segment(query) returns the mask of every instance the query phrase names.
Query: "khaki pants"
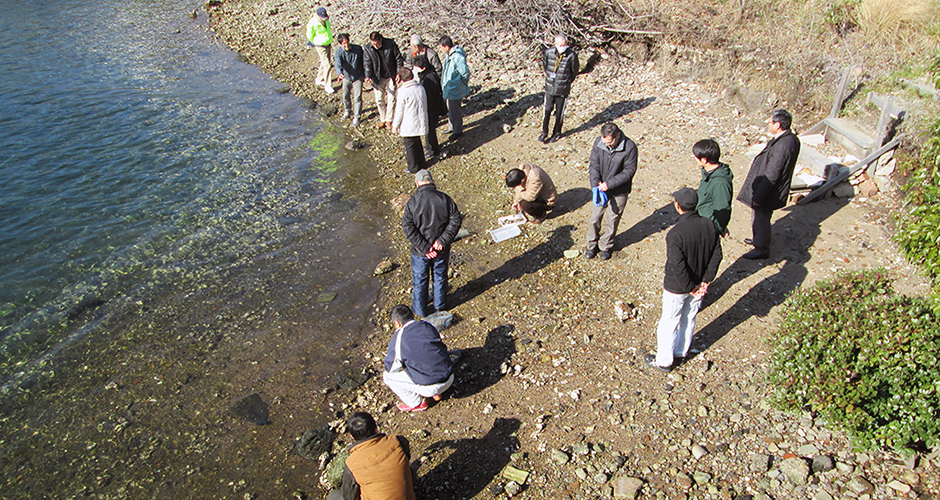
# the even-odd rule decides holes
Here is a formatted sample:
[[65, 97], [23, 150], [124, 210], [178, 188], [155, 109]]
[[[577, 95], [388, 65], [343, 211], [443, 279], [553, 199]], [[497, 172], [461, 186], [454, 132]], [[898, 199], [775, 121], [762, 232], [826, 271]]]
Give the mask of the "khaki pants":
[[[587, 232], [587, 250], [598, 249], [601, 251], [610, 251], [613, 245], [613, 239], [615, 235], [628, 197], [627, 193], [621, 195], [611, 196], [606, 207], [593, 206], [593, 209]], [[606, 214], [607, 219], [603, 233], [599, 235], [603, 218]]]
[[318, 55], [320, 64], [315, 82], [320, 85], [326, 85], [330, 83], [331, 79], [331, 73], [333, 66], [330, 46], [315, 46], [315, 50]]
[[381, 122], [389, 123], [393, 121], [396, 102], [396, 84], [393, 78], [374, 80], [372, 84], [375, 97], [378, 114]]

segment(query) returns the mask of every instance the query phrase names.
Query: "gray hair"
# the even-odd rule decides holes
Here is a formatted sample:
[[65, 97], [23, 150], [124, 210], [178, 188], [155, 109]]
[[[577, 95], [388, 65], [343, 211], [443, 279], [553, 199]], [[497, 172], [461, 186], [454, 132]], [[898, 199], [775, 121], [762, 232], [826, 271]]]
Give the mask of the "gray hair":
[[567, 45], [568, 40], [567, 36], [563, 33], [560, 33], [555, 35], [555, 43], [560, 43], [563, 45]]

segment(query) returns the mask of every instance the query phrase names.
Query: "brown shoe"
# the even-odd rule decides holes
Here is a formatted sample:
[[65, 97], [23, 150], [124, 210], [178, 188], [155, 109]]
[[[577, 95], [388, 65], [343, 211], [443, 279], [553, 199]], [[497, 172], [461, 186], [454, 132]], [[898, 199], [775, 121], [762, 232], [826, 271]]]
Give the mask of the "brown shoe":
[[376, 125], [376, 129], [381, 129], [385, 128], [386, 124], [383, 122], [378, 122]]
[[391, 130], [393, 129], [392, 122], [385, 122], [384, 126], [389, 130]]

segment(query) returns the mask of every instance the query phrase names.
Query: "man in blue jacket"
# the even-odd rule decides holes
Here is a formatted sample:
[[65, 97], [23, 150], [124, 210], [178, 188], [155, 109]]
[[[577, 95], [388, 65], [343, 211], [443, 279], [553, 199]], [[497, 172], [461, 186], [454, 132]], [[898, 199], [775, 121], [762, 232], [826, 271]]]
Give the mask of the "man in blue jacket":
[[454, 382], [453, 368], [446, 346], [436, 328], [428, 322], [415, 320], [411, 309], [404, 305], [396, 305], [389, 314], [396, 331], [392, 335], [384, 362], [384, 382], [403, 402], [397, 406], [400, 411], [415, 412], [424, 411], [428, 406], [426, 396], [438, 401], [442, 395]]
[[[362, 88], [364, 76], [364, 54], [362, 46], [350, 43], [350, 34], [342, 33], [337, 38], [340, 47], [335, 53], [335, 68], [342, 85], [342, 98], [344, 111], [343, 118], [348, 119], [352, 117], [352, 127], [357, 127], [360, 121], [362, 105]], [[352, 103], [350, 98], [352, 93]]]
[[[637, 168], [637, 148], [634, 142], [623, 134], [619, 127], [613, 123], [606, 123], [601, 128], [601, 136], [597, 138], [591, 152], [589, 170], [591, 188], [603, 195], [601, 201], [595, 201], [587, 233], [587, 248], [584, 256], [589, 260], [599, 255], [602, 260], [609, 260], [612, 255], [613, 240], [629, 195], [632, 190], [632, 181]], [[605, 214], [608, 220], [601, 235], [601, 225]]]
[[460, 46], [455, 46], [450, 36], [444, 35], [439, 40], [440, 51], [445, 55], [441, 77], [442, 93], [447, 105], [450, 126], [451, 140], [455, 140], [463, 135], [463, 112], [461, 106], [461, 100], [469, 95], [470, 90], [468, 85], [470, 74], [464, 50]]

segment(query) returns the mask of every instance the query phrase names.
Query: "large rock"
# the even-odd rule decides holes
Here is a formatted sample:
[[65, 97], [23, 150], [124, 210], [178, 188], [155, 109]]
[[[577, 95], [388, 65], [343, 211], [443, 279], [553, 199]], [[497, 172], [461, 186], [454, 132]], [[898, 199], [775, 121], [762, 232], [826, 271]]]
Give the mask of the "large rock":
[[835, 463], [831, 456], [824, 455], [818, 455], [813, 458], [812, 465], [812, 473], [818, 473], [827, 472], [833, 470], [835, 467]]
[[315, 429], [306, 431], [295, 443], [294, 448], [294, 452], [301, 456], [310, 460], [319, 460], [322, 454], [331, 452], [334, 435], [328, 426], [321, 429]]
[[339, 489], [342, 485], [342, 477], [346, 459], [350, 454], [344, 450], [336, 454], [329, 462], [320, 478], [320, 483], [326, 490]]
[[619, 476], [612, 481], [613, 491], [613, 495], [615, 499], [626, 499], [631, 500], [636, 498], [639, 491], [644, 483], [642, 479], [628, 476]]
[[810, 473], [809, 465], [801, 458], [795, 457], [785, 459], [781, 462], [779, 468], [792, 484], [797, 485], [803, 485], [807, 484]]
[[452, 324], [454, 318], [452, 314], [446, 311], [438, 311], [424, 318], [424, 321], [432, 324], [439, 332], [444, 330]]
[[337, 374], [333, 377], [336, 384], [342, 388], [348, 390], [354, 390], [363, 385], [371, 377], [367, 369], [351, 367]]

